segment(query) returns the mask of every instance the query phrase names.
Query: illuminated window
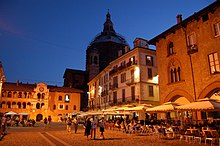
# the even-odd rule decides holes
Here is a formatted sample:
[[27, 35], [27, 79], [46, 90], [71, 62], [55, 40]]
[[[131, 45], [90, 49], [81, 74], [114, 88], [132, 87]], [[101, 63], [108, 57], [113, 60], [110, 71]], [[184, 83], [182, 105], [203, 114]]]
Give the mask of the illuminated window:
[[153, 66], [153, 57], [148, 55], [146, 55], [146, 65], [149, 66]]
[[220, 36], [220, 22], [218, 22], [214, 24], [214, 30], [215, 36]]
[[70, 97], [67, 93], [65, 96], [65, 102], [70, 102]]
[[209, 54], [208, 59], [209, 57], [209, 62], [210, 70], [211, 74], [217, 73], [218, 72], [219, 74], [220, 70], [220, 67], [218, 58], [218, 54], [216, 53], [211, 53], [213, 54]]

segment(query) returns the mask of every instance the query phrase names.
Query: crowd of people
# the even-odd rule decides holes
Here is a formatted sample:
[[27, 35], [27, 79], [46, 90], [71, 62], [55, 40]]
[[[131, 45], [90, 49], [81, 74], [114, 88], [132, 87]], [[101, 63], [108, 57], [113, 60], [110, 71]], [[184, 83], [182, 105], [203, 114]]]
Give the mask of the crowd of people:
[[[84, 119], [86, 121], [82, 122], [83, 126], [84, 130], [85, 128], [84, 135], [85, 136], [86, 136], [88, 140], [91, 139], [96, 139], [97, 127], [101, 128], [99, 129], [100, 133], [100, 138], [104, 139], [104, 135], [105, 123], [104, 117], [103, 117], [99, 119], [97, 117], [93, 116], [92, 117], [88, 117]], [[78, 125], [80, 122], [80, 120], [76, 117], [78, 116], [74, 116], [73, 118], [68, 117], [65, 122], [66, 122], [66, 129], [67, 133], [72, 133], [72, 131], [75, 133], [77, 133]], [[72, 128], [73, 126], [73, 130]]]

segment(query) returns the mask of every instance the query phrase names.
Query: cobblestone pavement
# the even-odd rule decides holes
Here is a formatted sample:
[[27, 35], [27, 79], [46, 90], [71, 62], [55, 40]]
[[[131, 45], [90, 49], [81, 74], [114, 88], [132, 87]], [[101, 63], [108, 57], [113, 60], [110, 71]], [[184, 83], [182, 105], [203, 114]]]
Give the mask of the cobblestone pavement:
[[[121, 131], [105, 130], [104, 135], [105, 133], [105, 140], [99, 138], [99, 130], [97, 127], [97, 135], [95, 140], [87, 140], [86, 136], [84, 136], [84, 129], [80, 126], [77, 133], [67, 133], [66, 128], [64, 123], [53, 123], [50, 128], [45, 129], [41, 123], [34, 127], [12, 127], [8, 129], [9, 133], [0, 141], [0, 145], [5, 146], [82, 146], [80, 145], [87, 146], [199, 146], [199, 144], [191, 142], [181, 141], [178, 139], [163, 139], [156, 136], [143, 135], [133, 134], [126, 134]], [[201, 146], [205, 144], [201, 144]]]

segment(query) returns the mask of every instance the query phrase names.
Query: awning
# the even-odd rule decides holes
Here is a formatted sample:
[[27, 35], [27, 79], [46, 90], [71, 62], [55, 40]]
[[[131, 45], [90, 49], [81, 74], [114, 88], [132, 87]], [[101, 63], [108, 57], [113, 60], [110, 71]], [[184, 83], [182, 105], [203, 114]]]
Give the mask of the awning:
[[176, 109], [181, 110], [190, 110], [199, 111], [197, 110], [202, 111], [220, 111], [220, 100], [207, 98], [203, 98], [205, 99], [201, 99], [195, 102], [190, 103], [176, 107]]
[[166, 112], [175, 110], [177, 106], [181, 106], [180, 105], [179, 103], [171, 102], [167, 102], [161, 105], [157, 106], [154, 106], [156, 107], [146, 109], [146, 112]]

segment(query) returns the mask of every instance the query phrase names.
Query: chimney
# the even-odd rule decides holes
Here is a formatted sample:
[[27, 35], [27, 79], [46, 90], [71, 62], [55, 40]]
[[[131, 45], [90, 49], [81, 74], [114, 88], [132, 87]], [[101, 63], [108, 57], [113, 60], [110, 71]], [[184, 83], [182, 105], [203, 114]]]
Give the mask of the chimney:
[[16, 84], [18, 87], [19, 83], [19, 80], [16, 80]]
[[177, 18], [177, 23], [181, 23], [182, 21], [182, 16], [183, 15], [179, 14], [175, 17]]

